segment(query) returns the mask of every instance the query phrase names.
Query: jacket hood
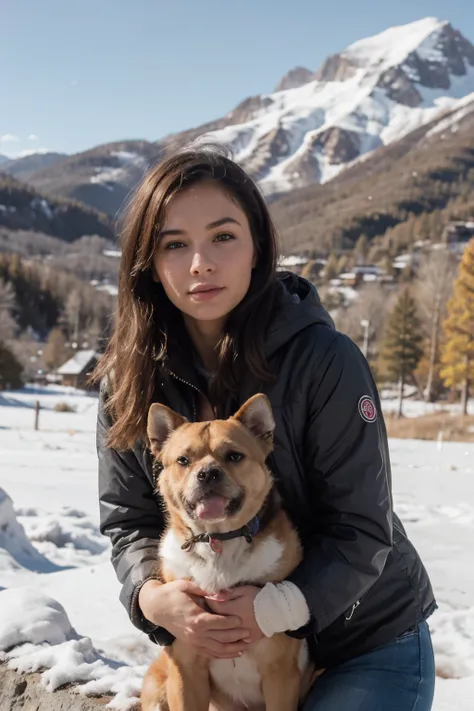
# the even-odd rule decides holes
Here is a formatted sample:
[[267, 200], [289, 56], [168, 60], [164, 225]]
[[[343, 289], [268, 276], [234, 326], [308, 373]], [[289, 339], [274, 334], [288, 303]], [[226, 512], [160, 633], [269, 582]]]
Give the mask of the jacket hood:
[[[294, 337], [297, 333], [314, 324], [322, 324], [332, 329], [336, 328], [332, 319], [321, 303], [317, 289], [311, 282], [290, 272], [279, 272], [277, 276], [275, 307], [274, 316], [266, 334], [264, 349], [267, 359]], [[199, 387], [199, 382], [196, 378], [196, 355], [189, 357], [190, 353], [194, 352], [190, 341], [190, 349], [183, 349], [183, 344], [170, 340], [168, 351], [161, 361], [162, 367], [186, 382], [190, 383], [195, 387]]]
[[316, 324], [322, 324], [332, 329], [336, 328], [333, 320], [321, 303], [317, 289], [311, 282], [291, 272], [279, 272], [278, 277], [278, 305], [273, 322], [268, 331], [265, 348], [266, 355], [269, 356], [290, 340], [298, 333], [309, 326]]

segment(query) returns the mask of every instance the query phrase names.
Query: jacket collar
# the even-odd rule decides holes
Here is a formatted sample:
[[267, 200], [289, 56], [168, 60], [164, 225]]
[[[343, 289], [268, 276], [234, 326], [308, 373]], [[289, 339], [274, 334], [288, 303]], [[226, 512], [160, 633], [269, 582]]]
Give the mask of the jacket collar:
[[[322, 324], [334, 330], [334, 322], [321, 303], [317, 288], [305, 279], [290, 272], [277, 272], [277, 291], [274, 315], [266, 335], [265, 344], [265, 355], [269, 358], [301, 331], [314, 324]], [[189, 386], [199, 393], [203, 394], [203, 387], [194, 365], [198, 357], [183, 324], [176, 339], [169, 339], [167, 352], [159, 361], [160, 367], [177, 380]], [[259, 387], [249, 375], [242, 384], [241, 398], [248, 393], [252, 393], [255, 387]]]

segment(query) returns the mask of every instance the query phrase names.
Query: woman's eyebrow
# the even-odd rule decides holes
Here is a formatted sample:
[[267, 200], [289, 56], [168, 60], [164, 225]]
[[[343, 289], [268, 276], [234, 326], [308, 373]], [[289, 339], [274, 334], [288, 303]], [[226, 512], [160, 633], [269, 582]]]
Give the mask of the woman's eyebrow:
[[240, 222], [234, 218], [230, 217], [224, 217], [210, 223], [206, 226], [206, 229], [213, 229], [222, 225], [228, 223], [236, 224], [240, 226]]
[[[237, 219], [227, 216], [209, 223], [206, 227], [208, 230], [217, 228], [225, 224], [236, 224], [241, 226], [241, 224]], [[185, 230], [177, 229], [165, 229], [160, 231], [158, 235], [160, 239], [166, 236], [181, 236], [187, 233]]]

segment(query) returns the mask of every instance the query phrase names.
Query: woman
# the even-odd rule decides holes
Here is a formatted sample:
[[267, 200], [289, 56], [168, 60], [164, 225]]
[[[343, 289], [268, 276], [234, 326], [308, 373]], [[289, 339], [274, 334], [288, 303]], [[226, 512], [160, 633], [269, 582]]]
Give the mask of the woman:
[[[336, 331], [312, 284], [289, 273], [277, 273], [275, 230], [262, 197], [251, 179], [227, 157], [205, 149], [178, 153], [149, 172], [130, 202], [123, 237], [116, 329], [96, 374], [102, 381], [97, 433], [102, 532], [112, 538], [112, 562], [122, 586], [121, 597], [133, 623], [161, 645], [183, 638], [211, 657], [236, 657], [249, 641], [279, 631], [307, 639], [317, 666], [328, 670], [315, 684], [303, 709], [321, 711], [428, 711], [431, 707], [434, 683], [433, 653], [426, 619], [436, 607], [427, 573], [392, 509], [391, 478], [387, 439], [376, 388], [365, 359], [350, 339]], [[276, 585], [270, 602], [258, 588], [245, 586], [212, 603], [214, 614], [204, 614], [195, 597], [203, 594], [185, 580], [163, 585], [155, 579], [157, 544], [164, 525], [160, 504], [153, 490], [152, 464], [146, 444], [146, 416], [151, 402], [163, 402], [192, 421], [230, 417], [249, 396], [264, 391], [272, 404], [276, 422], [275, 448], [270, 464], [285, 506], [300, 533], [304, 547], [304, 559], [285, 586], [286, 598]], [[261, 615], [271, 602], [275, 615]], [[290, 620], [288, 629], [279, 630], [282, 620]]]

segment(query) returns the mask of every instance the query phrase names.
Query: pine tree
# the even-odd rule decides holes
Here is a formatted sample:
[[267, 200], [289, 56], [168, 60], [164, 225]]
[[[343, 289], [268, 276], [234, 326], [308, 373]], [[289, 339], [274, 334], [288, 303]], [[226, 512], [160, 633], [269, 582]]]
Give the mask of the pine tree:
[[454, 389], [462, 389], [461, 405], [463, 414], [467, 414], [470, 384], [474, 381], [474, 238], [468, 244], [464, 252], [460, 266], [458, 276], [454, 284], [453, 297], [449, 300], [447, 309], [448, 315], [443, 325], [444, 329], [444, 338], [441, 359], [443, 365], [441, 375], [446, 385]]
[[393, 382], [399, 382], [399, 392], [398, 417], [402, 417], [404, 386], [413, 376], [423, 353], [422, 346], [423, 338], [421, 324], [417, 314], [416, 304], [408, 289], [405, 289], [399, 297], [389, 317], [381, 349], [381, 355], [382, 367]]

